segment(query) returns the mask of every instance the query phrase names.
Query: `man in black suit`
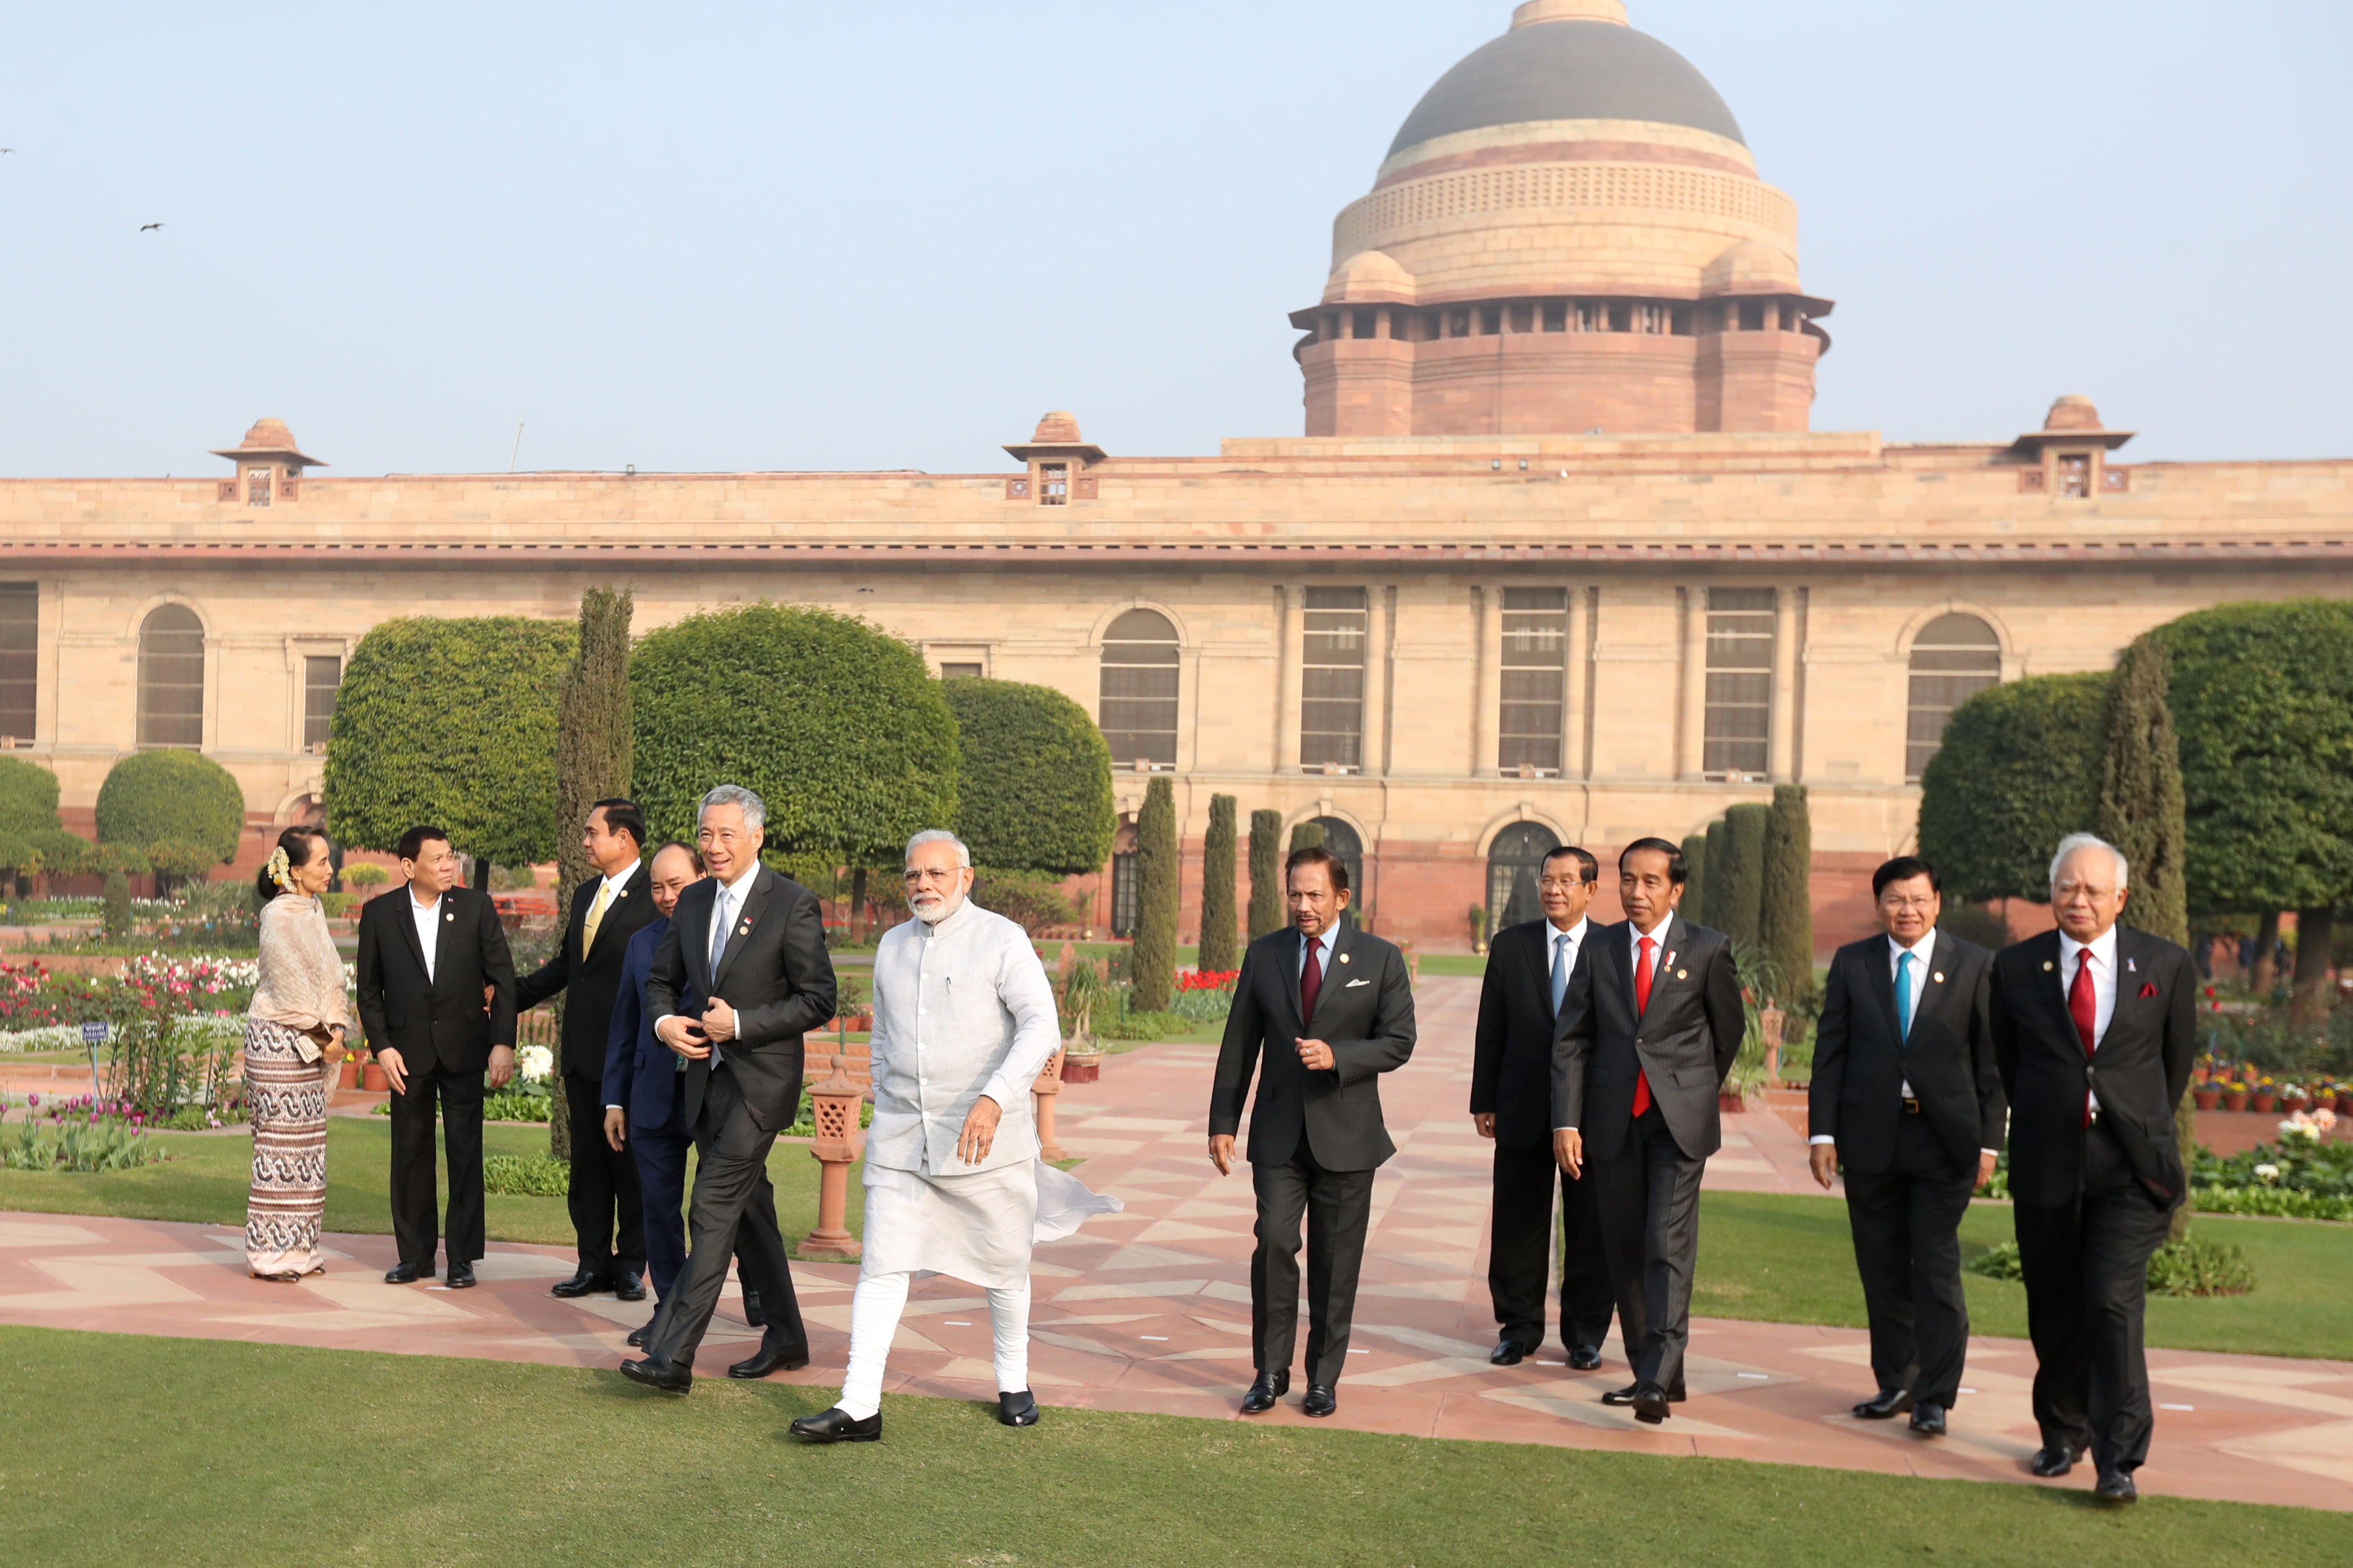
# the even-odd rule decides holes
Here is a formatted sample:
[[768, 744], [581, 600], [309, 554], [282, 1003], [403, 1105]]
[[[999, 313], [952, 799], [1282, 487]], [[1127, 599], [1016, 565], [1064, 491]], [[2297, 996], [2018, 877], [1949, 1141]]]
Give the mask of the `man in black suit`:
[[[688, 1064], [680, 1093], [699, 1155], [690, 1210], [691, 1247], [686, 1271], [673, 1300], [665, 1302], [647, 1337], [645, 1359], [623, 1362], [621, 1371], [633, 1380], [670, 1392], [689, 1391], [694, 1357], [740, 1240], [754, 1246], [763, 1258], [758, 1284], [770, 1329], [759, 1356], [729, 1370], [733, 1376], [754, 1376], [807, 1364], [807, 1345], [781, 1343], [781, 1335], [801, 1327], [785, 1250], [771, 1213], [764, 1223], [754, 1210], [775, 1139], [797, 1117], [804, 1072], [803, 1034], [835, 1016], [837, 991], [818, 901], [807, 889], [759, 865], [766, 808], [756, 793], [723, 784], [702, 798], [697, 839], [709, 876], [682, 891], [649, 975], [644, 1002], [659, 1039]], [[679, 1011], [688, 992], [704, 1000], [698, 1017]]]
[[2189, 1187], [2172, 1117], [2190, 1075], [2196, 1036], [2196, 974], [2188, 952], [2165, 940], [2116, 924], [2127, 899], [2127, 867], [2121, 851], [2089, 834], [2063, 838], [2051, 867], [2052, 906], [2059, 929], [2005, 949], [1994, 959], [1990, 987], [1992, 1044], [2011, 1110], [2010, 1193], [2038, 1366], [2031, 1396], [2044, 1447], [2031, 1462], [2037, 1476], [2063, 1476], [2088, 1447], [2097, 1466], [2097, 1494], [2120, 1503], [2137, 1498], [2132, 1474], [2146, 1459], [2153, 1421], [2142, 1342], [2147, 1266]]
[[1913, 1431], [1941, 1436], [1958, 1393], [1968, 1330], [1957, 1231], [1972, 1192], [1991, 1177], [2005, 1131], [2006, 1109], [1990, 1042], [1988, 986], [1992, 954], [1936, 928], [1942, 906], [1936, 871], [1926, 860], [1905, 856], [1883, 863], [1873, 879], [1883, 935], [1842, 946], [1831, 961], [1818, 1028], [1809, 1102], [1811, 1173], [1826, 1190], [1843, 1164], [1850, 1226], [1869, 1316], [1876, 1395], [1853, 1407], [1859, 1419], [1887, 1419], [1909, 1410]]
[[1377, 1077], [1406, 1064], [1417, 1040], [1410, 981], [1402, 954], [1395, 945], [1348, 927], [1342, 918], [1350, 898], [1345, 864], [1321, 846], [1293, 850], [1285, 865], [1291, 925], [1248, 946], [1223, 1037], [1208, 1112], [1208, 1155], [1222, 1176], [1233, 1168], [1236, 1137], [1254, 1072], [1260, 1078], [1248, 1153], [1258, 1209], [1251, 1277], [1254, 1382], [1241, 1404], [1243, 1413], [1262, 1413], [1287, 1392], [1296, 1332], [1302, 1217], [1306, 1219], [1310, 1312], [1304, 1415], [1325, 1417], [1336, 1409], [1335, 1385], [1346, 1352], [1377, 1169], [1395, 1152], [1381, 1111]]
[[1559, 1015], [1553, 1066], [1554, 1148], [1560, 1168], [1581, 1180], [1589, 1163], [1634, 1383], [1603, 1396], [1605, 1403], [1629, 1405], [1644, 1423], [1658, 1424], [1683, 1396], [1689, 1302], [1696, 1251], [1698, 1196], [1706, 1160], [1722, 1143], [1718, 1093], [1744, 1040], [1746, 1017], [1729, 941], [1723, 933], [1686, 923], [1677, 912], [1688, 872], [1678, 845], [1647, 837], [1635, 841], [1620, 855], [1620, 900], [1630, 920], [1594, 932], [1586, 964], [1567, 988]]
[[597, 801], [588, 812], [581, 845], [597, 874], [575, 888], [563, 937], [544, 965], [518, 983], [518, 1010], [525, 1011], [565, 992], [560, 1058], [571, 1135], [568, 1208], [575, 1231], [577, 1272], [551, 1289], [557, 1298], [575, 1298], [610, 1289], [621, 1301], [643, 1300], [646, 1253], [640, 1183], [633, 1158], [610, 1145], [603, 1131], [607, 1100], [602, 1081], [614, 1010], [629, 942], [656, 914], [641, 863], [646, 827], [640, 808], [624, 798]]
[[1540, 867], [1539, 889], [1545, 919], [1506, 928], [1491, 942], [1477, 1022], [1470, 1106], [1479, 1135], [1494, 1140], [1489, 1288], [1502, 1336], [1490, 1362], [1514, 1365], [1541, 1347], [1553, 1226], [1553, 1188], [1559, 1185], [1564, 1220], [1564, 1261], [1560, 1291], [1561, 1333], [1572, 1369], [1598, 1369], [1614, 1301], [1592, 1183], [1573, 1180], [1559, 1169], [1551, 1148], [1551, 1062], [1558, 1007], [1580, 963], [1590, 924], [1585, 914], [1598, 886], [1598, 862], [1581, 847], [1552, 849]]
[[[504, 931], [490, 898], [459, 884], [457, 859], [443, 831], [419, 826], [404, 834], [396, 849], [407, 887], [368, 901], [360, 920], [356, 966], [359, 1009], [369, 1047], [392, 1086], [390, 1195], [399, 1261], [385, 1279], [398, 1285], [431, 1278], [437, 1229], [447, 1237], [447, 1285], [454, 1289], [476, 1284], [472, 1265], [485, 1253], [482, 1130], [485, 1068], [491, 1087], [503, 1087], [514, 1073], [515, 980]], [[438, 1099], [450, 1181], [446, 1226], [438, 1227], [434, 1133]]]

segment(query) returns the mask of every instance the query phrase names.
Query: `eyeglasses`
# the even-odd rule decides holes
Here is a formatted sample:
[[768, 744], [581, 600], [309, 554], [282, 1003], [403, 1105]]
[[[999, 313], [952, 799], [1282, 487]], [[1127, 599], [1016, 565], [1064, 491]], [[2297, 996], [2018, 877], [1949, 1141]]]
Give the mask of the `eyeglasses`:
[[2067, 900], [2079, 895], [2096, 900], [2108, 896], [2113, 890], [2101, 885], [2072, 881], [2055, 883], [2052, 889], [2055, 900]]
[[1539, 884], [1540, 889], [1567, 891], [1587, 885], [1581, 879], [1567, 879], [1546, 877], [1540, 879]]
[[1926, 898], [1906, 897], [1883, 897], [1879, 900], [1882, 908], [1899, 912], [1926, 911], [1934, 908], [1938, 900], [1933, 896]]

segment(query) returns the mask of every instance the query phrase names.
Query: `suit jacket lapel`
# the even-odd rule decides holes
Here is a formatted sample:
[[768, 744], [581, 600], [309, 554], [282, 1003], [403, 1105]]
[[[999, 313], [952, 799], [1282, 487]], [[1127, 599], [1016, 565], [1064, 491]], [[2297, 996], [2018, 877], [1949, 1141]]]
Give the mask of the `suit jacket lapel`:
[[[1897, 1043], [1899, 1051], [1909, 1044], [1899, 1011], [1891, 970], [1893, 964], [1883, 935], [1879, 945], [1873, 952], [1868, 964], [1867, 984], [1871, 994], [1880, 1008], [1883, 1018], [1890, 1031], [1890, 1038]], [[1916, 1022], [1918, 1012], [1915, 1006], [1915, 1016]]]
[[[715, 994], [717, 986], [744, 945], [774, 892], [777, 879], [775, 873], [764, 866], [755, 872], [739, 911], [733, 918], [733, 926], [720, 961], [711, 975], [712, 994]], [[717, 896], [714, 892], [713, 910], [717, 909]]]
[[[619, 923], [615, 917], [620, 913], [626, 900], [638, 891], [637, 885], [639, 879], [633, 875], [608, 902], [593, 943], [583, 942], [580, 955], [585, 963], [593, 953], [606, 947], [608, 936], [621, 941], [616, 928]], [[582, 889], [589, 902], [578, 905], [580, 928], [585, 938], [586, 912], [595, 906], [596, 889], [604, 881], [601, 877]]]
[[[1672, 975], [1672, 959], [1680, 957], [1688, 942], [1688, 928], [1679, 915], [1672, 915], [1657, 940], [1659, 944], [1653, 957], [1650, 995], [1652, 1003], [1657, 1003], [1662, 983]], [[1632, 983], [1636, 976], [1639, 945], [1621, 949], [1627, 955], [1630, 1001], [1632, 996]], [[1645, 1007], [1637, 1009], [1637, 1020], [1648, 1015]], [[1639, 935], [1632, 940], [1639, 944]]]
[[[420, 973], [427, 974], [429, 985], [431, 982], [431, 967], [427, 963], [417, 929], [416, 908], [413, 892], [405, 887], [401, 894], [396, 924], [408, 949], [417, 962]], [[441, 899], [446, 902], [448, 896], [446, 890]]]
[[[1321, 977], [1314, 1013], [1320, 1016], [1324, 1001], [1345, 983], [1341, 977], [1345, 973], [1342, 963], [1342, 955], [1350, 952], [1352, 931], [1344, 923], [1335, 931], [1332, 952], [1327, 967]], [[1314, 1016], [1304, 1019], [1305, 1037], [1313, 1038]]]
[[[1538, 939], [1528, 956], [1530, 975], [1538, 994], [1540, 1015], [1556, 1023], [1557, 1013], [1553, 1002], [1551, 977], [1552, 959], [1560, 932], [1546, 920], [1536, 932]], [[1588, 941], [1592, 930], [1588, 927]]]

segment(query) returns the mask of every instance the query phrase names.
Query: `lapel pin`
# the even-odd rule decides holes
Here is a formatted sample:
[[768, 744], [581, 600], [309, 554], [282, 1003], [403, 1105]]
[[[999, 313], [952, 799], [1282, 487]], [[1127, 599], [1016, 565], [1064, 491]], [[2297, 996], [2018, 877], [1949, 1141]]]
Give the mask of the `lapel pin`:
[[445, 913], [445, 921], [454, 921], [454, 913]]
[[1933, 973], [1933, 981], [1937, 984], [1941, 984], [1945, 983], [1946, 975], [1940, 972]]
[[2137, 961], [2131, 958], [2127, 958], [2126, 967], [2128, 972], [2137, 973]]
[[1679, 980], [1687, 979], [1687, 970], [1677, 969], [1675, 977]]
[[1345, 964], [1349, 962], [1349, 955], [1344, 952], [1339, 955], [1339, 962]]
[[2043, 971], [2047, 973], [2052, 971], [2054, 967], [2053, 963], [2046, 960], [2042, 964]]

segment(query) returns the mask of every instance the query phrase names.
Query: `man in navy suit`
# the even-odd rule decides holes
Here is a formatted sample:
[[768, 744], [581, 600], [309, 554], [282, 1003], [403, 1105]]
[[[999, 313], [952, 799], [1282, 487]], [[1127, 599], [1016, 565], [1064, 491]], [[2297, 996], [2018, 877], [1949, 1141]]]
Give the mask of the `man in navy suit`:
[[[643, 1005], [645, 982], [681, 893], [705, 875], [694, 849], [673, 840], [658, 850], [650, 865], [649, 889], [656, 918], [639, 930], [628, 942], [612, 1019], [602, 1082], [607, 1093], [603, 1131], [611, 1149], [632, 1152], [645, 1198], [645, 1234], [649, 1278], [659, 1303], [668, 1303], [687, 1259], [683, 1206], [687, 1154], [694, 1141], [681, 1116], [677, 1087], [683, 1063], [657, 1040]], [[765, 1323], [754, 1251], [739, 1239], [736, 1253], [747, 1323], [761, 1328]], [[650, 1321], [628, 1336], [630, 1345], [641, 1346], [654, 1324]], [[774, 1229], [772, 1189], [760, 1197]]]

